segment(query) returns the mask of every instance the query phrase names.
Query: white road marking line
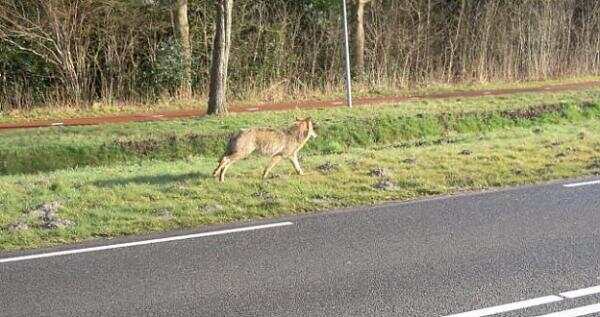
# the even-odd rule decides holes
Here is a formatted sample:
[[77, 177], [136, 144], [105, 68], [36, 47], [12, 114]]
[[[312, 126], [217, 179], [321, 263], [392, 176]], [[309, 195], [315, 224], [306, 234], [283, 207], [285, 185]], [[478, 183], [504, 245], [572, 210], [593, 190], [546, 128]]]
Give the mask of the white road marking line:
[[589, 315], [591, 314], [600, 312], [600, 304], [595, 304], [593, 305], [585, 306], [572, 309], [538, 316], [536, 317], [575, 317]]
[[52, 123], [51, 126], [61, 126], [65, 124], [62, 122], [58, 122], [56, 123]]
[[516, 310], [523, 309], [535, 306], [547, 304], [561, 301], [564, 299], [561, 297], [552, 295], [518, 302], [492, 307], [462, 313], [450, 315], [444, 317], [479, 317], [492, 315]]
[[34, 259], [53, 257], [67, 255], [100, 251], [147, 245], [168, 242], [204, 237], [234, 233], [250, 231], [285, 226], [293, 225], [293, 222], [281, 222], [279, 223], [275, 223], [248, 227], [201, 233], [155, 239], [139, 241], [127, 243], [86, 248], [39, 254], [0, 259], [0, 264], [5, 263], [22, 261]]
[[566, 298], [572, 299], [585, 296], [596, 294], [600, 293], [600, 286], [597, 286], [593, 287], [582, 289], [571, 291], [560, 293], [559, 295]]
[[260, 110], [259, 108], [247, 108], [246, 111], [252, 112]]
[[597, 181], [592, 181], [577, 183], [566, 184], [562, 186], [569, 188], [585, 186], [595, 185], [600, 184], [600, 180], [595, 180]]

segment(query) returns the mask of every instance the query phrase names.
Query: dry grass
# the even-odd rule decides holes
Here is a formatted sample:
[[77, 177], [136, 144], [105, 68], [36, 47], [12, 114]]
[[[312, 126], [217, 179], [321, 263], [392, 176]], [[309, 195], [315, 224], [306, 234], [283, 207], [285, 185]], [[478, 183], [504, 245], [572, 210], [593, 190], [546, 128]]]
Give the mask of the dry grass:
[[[49, 103], [44, 106], [30, 109], [13, 109], [0, 112], [0, 123], [15, 122], [62, 118], [78, 118], [85, 117], [147, 113], [205, 108], [207, 103], [207, 97], [202, 95], [189, 100], [182, 100], [166, 96], [154, 102], [96, 102], [86, 107], [53, 103]], [[453, 84], [445, 83], [433, 83], [408, 87], [400, 87], [390, 84], [355, 83], [353, 87], [354, 95], [358, 97], [374, 96], [423, 95], [446, 92], [471, 91], [494, 89], [527, 88], [593, 81], [600, 81], [600, 76], [581, 76], [569, 78], [562, 78], [554, 80], [516, 82], [472, 83]], [[284, 83], [277, 82], [266, 89], [255, 89], [247, 86], [247, 91], [240, 93], [238, 97], [232, 97], [229, 102], [243, 106], [250, 106], [260, 103], [283, 102], [303, 100], [331, 100], [344, 98], [344, 87], [339, 85], [335, 86], [330, 85], [318, 90], [305, 89], [301, 87], [290, 88]]]

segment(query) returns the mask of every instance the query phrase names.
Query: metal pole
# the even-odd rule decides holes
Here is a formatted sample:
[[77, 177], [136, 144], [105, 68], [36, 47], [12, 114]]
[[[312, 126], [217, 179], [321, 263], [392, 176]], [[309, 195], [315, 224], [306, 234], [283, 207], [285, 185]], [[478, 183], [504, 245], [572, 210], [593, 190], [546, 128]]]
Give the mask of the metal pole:
[[346, 0], [342, 0], [343, 5], [343, 15], [345, 51], [346, 85], [346, 91], [347, 105], [352, 108], [352, 92], [351, 73], [350, 54], [349, 41], [348, 22], [347, 7]]

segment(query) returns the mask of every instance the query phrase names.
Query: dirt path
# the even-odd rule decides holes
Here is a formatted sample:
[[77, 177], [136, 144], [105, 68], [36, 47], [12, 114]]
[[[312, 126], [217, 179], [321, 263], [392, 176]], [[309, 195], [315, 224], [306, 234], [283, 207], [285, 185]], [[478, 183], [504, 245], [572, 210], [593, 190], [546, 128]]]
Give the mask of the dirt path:
[[[206, 116], [206, 110], [193, 110], [171, 111], [154, 113], [91, 117], [72, 118], [68, 119], [44, 120], [16, 123], [0, 124], [0, 130], [8, 130], [34, 128], [58, 126], [71, 126], [94, 125], [164, 120]], [[357, 98], [354, 102], [355, 106], [360, 106], [418, 100], [428, 100], [465, 97], [469, 98], [487, 96], [495, 96], [534, 92], [555, 92], [581, 90], [600, 86], [600, 81], [586, 82], [525, 88], [467, 91], [440, 93], [416, 96], [390, 96]], [[320, 101], [316, 100], [306, 100], [302, 101], [261, 104], [254, 106], [246, 106], [234, 105], [230, 108], [230, 112], [237, 113], [263, 111], [275, 111], [290, 110], [298, 108], [309, 109], [334, 107], [345, 106], [345, 100]]]

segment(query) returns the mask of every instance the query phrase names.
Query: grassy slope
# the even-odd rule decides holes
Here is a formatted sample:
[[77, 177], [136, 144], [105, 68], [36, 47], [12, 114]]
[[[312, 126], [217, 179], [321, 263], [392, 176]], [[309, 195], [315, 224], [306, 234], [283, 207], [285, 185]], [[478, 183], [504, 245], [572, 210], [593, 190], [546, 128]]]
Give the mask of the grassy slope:
[[[306, 176], [296, 176], [289, 163], [284, 162], [275, 169], [276, 177], [264, 182], [258, 178], [266, 160], [253, 158], [231, 168], [229, 181], [221, 185], [208, 176], [215, 166], [214, 154], [222, 151], [222, 141], [230, 131], [253, 124], [266, 123], [273, 126], [285, 125], [295, 116], [307, 113], [262, 113], [196, 120], [80, 128], [48, 129], [0, 134], [0, 155], [13, 152], [13, 161], [25, 161], [29, 158], [51, 162], [57, 158], [72, 159], [75, 167], [86, 158], [97, 159], [86, 152], [113, 144], [152, 140], [167, 147], [149, 151], [151, 155], [128, 154], [118, 147], [114, 159], [75, 168], [37, 174], [0, 176], [0, 251], [62, 244], [94, 238], [140, 233], [321, 210], [329, 208], [394, 200], [402, 200], [429, 195], [536, 182], [552, 179], [588, 175], [600, 173], [600, 89], [586, 92], [539, 95], [522, 95], [498, 98], [404, 104], [398, 107], [382, 107], [358, 109], [332, 109], [309, 112], [319, 124], [320, 137], [302, 152]], [[64, 206], [59, 215], [76, 223], [73, 228], [49, 230], [35, 228], [14, 233], [5, 228], [41, 203], [57, 201]], [[211, 151], [199, 151], [188, 144], [170, 144], [191, 132], [218, 140], [205, 146]], [[383, 179], [368, 175], [373, 168], [383, 168], [394, 187], [385, 191], [372, 186]], [[327, 162], [331, 172], [318, 168]], [[538, 107], [548, 103], [553, 107]]]
[[[221, 185], [208, 176], [216, 163], [210, 159], [195, 157], [174, 162], [149, 161], [140, 163], [62, 171], [39, 175], [17, 176], [0, 176], [0, 227], [15, 221], [21, 214], [44, 202], [59, 201], [64, 207], [60, 212], [61, 216], [77, 222], [73, 229], [47, 230], [33, 229], [15, 233], [0, 229], [0, 250], [8, 250], [53, 245], [100, 237], [106, 237], [249, 219], [272, 217], [284, 214], [314, 211], [328, 208], [395, 200], [403, 200], [421, 196], [518, 184], [523, 184], [558, 178], [588, 175], [600, 172], [600, 127], [594, 118], [556, 124], [545, 123], [532, 127], [501, 129], [494, 132], [463, 134], [460, 142], [451, 144], [354, 148], [343, 154], [309, 156], [302, 160], [308, 175], [296, 176], [287, 162], [275, 168], [275, 177], [265, 182], [259, 180], [260, 170], [266, 161], [254, 159], [245, 161], [233, 167], [228, 182]], [[381, 180], [368, 174], [375, 167], [384, 168], [396, 187], [389, 190], [380, 190], [372, 186]], [[331, 173], [321, 172], [318, 167], [327, 161], [335, 167]]]
[[29, 130], [0, 133], [0, 174], [13, 174], [46, 171], [87, 166], [100, 166], [124, 162], [137, 162], [150, 159], [161, 160], [177, 160], [196, 155], [214, 157], [221, 153], [229, 134], [240, 128], [255, 125], [286, 126], [297, 116], [310, 114], [317, 123], [321, 137], [309, 145], [305, 153], [314, 154], [339, 153], [350, 147], [367, 145], [375, 143], [385, 144], [399, 140], [405, 141], [434, 140], [445, 137], [450, 132], [480, 131], [509, 126], [522, 126], [536, 123], [498, 117], [504, 112], [550, 104], [564, 107], [600, 100], [600, 88], [582, 92], [551, 94], [525, 94], [508, 97], [489, 97], [465, 100], [412, 102], [393, 107], [370, 107], [351, 109], [341, 108], [306, 112], [302, 111], [235, 115], [227, 118], [205, 118], [194, 120], [86, 127]]

